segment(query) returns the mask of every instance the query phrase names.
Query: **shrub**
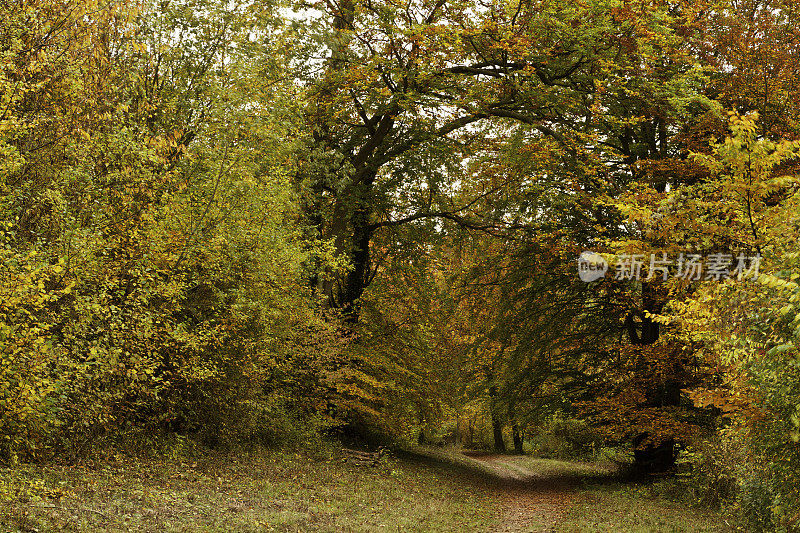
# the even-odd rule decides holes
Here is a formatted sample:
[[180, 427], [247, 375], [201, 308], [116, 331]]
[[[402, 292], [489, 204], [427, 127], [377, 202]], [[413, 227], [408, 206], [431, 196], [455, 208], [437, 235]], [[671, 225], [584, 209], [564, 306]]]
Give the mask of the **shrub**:
[[555, 415], [548, 420], [542, 427], [536, 429], [531, 432], [528, 441], [533, 454], [546, 458], [563, 459], [569, 459], [585, 457], [597, 450], [601, 443], [601, 439], [595, 430], [584, 421]]
[[720, 508], [732, 505], [735, 501], [737, 492], [736, 464], [742, 461], [740, 448], [734, 445], [729, 439], [725, 439], [715, 436], [710, 439], [699, 441], [689, 448], [684, 455], [683, 460], [688, 463], [691, 468], [691, 483], [689, 487], [695, 502], [705, 506]]

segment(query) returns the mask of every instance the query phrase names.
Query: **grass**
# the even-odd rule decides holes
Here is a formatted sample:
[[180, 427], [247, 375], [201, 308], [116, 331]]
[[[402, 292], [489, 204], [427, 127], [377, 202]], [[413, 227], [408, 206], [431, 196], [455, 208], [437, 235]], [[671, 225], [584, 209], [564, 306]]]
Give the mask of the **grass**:
[[[77, 465], [29, 465], [0, 469], [0, 531], [109, 531], [113, 532], [160, 531], [242, 532], [249, 531], [304, 531], [357, 532], [388, 531], [482, 532], [506, 528], [510, 531], [538, 531], [556, 521], [557, 532], [609, 531], [618, 532], [722, 532], [720, 516], [694, 508], [680, 497], [680, 484], [673, 479], [651, 483], [623, 483], [609, 476], [609, 465], [540, 459], [527, 456], [495, 456], [489, 461], [466, 457], [452, 450], [420, 450], [405, 455], [416, 460], [384, 458], [376, 466], [360, 466], [345, 462], [342, 455], [330, 449], [297, 453], [251, 450], [244, 453], [195, 452], [169, 459], [116, 456], [100, 462]], [[564, 488], [547, 492], [549, 480], [572, 479]], [[521, 480], [534, 478], [530, 486]]]
[[490, 491], [464, 481], [450, 472], [413, 463], [387, 460], [375, 467], [359, 466], [346, 463], [337, 454], [286, 454], [261, 451], [244, 454], [206, 454], [194, 461], [155, 461], [120, 457], [111, 464], [74, 466], [24, 466], [0, 471], [0, 531], [331, 531], [487, 531], [497, 522], [497, 505]]
[[598, 485], [589, 485], [580, 491], [577, 502], [571, 509], [557, 530], [561, 533], [573, 533], [590, 531], [597, 532], [662, 533], [677, 532], [719, 532], [732, 531], [717, 513], [695, 507], [677, 498], [670, 498], [659, 494], [658, 485], [640, 486], [617, 483]]
[[621, 482], [612, 477], [615, 470], [611, 463], [572, 462], [537, 458], [528, 456], [504, 456], [497, 461], [513, 470], [532, 473], [538, 478], [552, 478], [565, 477], [580, 480], [575, 489], [575, 498], [568, 511], [555, 529], [561, 533], [606, 532], [654, 533], [677, 532], [723, 532], [732, 530], [717, 513], [694, 506], [687, 496], [685, 482], [670, 478], [655, 481]]

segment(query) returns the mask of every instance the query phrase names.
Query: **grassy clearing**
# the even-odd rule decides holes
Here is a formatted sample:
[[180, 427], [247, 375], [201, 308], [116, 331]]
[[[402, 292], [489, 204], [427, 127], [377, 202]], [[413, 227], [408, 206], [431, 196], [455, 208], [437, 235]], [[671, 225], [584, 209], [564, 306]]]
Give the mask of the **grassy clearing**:
[[[330, 450], [298, 453], [254, 451], [227, 454], [207, 452], [194, 454], [192, 459], [147, 459], [118, 456], [106, 461], [75, 466], [31, 465], [0, 469], [0, 531], [166, 531], [336, 531], [439, 531], [480, 532], [497, 530], [526, 531], [549, 529], [557, 514], [557, 530], [563, 533], [593, 531], [626, 532], [712, 532], [729, 530], [719, 516], [680, 501], [680, 484], [671, 480], [647, 484], [626, 484], [612, 479], [609, 465], [511, 456], [493, 456], [484, 461], [449, 450], [426, 449], [411, 455], [422, 456], [428, 461], [384, 459], [376, 466], [360, 466], [345, 462], [341, 455]], [[562, 489], [547, 491], [550, 480], [572, 480]]]
[[555, 529], [561, 533], [608, 532], [652, 533], [679, 532], [723, 532], [732, 530], [718, 513], [693, 506], [685, 491], [686, 487], [678, 480], [668, 478], [660, 481], [650, 482], [624, 483], [614, 479], [616, 468], [613, 463], [603, 462], [594, 463], [562, 461], [523, 456], [500, 456], [493, 461], [513, 470], [533, 474], [536, 479], [565, 478], [575, 481], [575, 497], [568, 511]]
[[709, 510], [695, 507], [677, 495], [664, 495], [677, 487], [671, 480], [644, 485], [615, 483], [597, 484], [589, 484], [580, 489], [576, 501], [557, 530], [561, 533], [607, 532], [654, 533], [685, 532], [725, 532], [733, 530], [724, 521], [720, 515]]
[[341, 457], [334, 453], [292, 454], [253, 452], [245, 454], [205, 454], [192, 461], [165, 461], [119, 458], [112, 463], [66, 467], [25, 465], [0, 471], [0, 493], [3, 499], [0, 509], [0, 530], [17, 531], [403, 531], [487, 531], [497, 522], [497, 504], [489, 489], [470, 483], [448, 471], [389, 459], [374, 467], [357, 466], [343, 462]]

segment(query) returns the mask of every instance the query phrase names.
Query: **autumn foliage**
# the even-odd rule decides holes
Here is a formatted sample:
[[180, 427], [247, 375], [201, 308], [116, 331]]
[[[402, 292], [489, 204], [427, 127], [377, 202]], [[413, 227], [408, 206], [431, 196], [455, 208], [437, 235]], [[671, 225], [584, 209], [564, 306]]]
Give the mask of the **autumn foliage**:
[[[276, 444], [327, 434], [526, 451], [548, 426], [583, 455], [611, 445], [642, 470], [668, 470], [684, 459], [693, 464], [698, 487], [729, 487], [718, 499], [748, 528], [787, 531], [800, 526], [800, 358], [800, 249], [799, 11], [792, 0], [642, 2], [529, 0], [492, 2], [414, 0], [401, 6], [390, 1], [294, 2], [22, 0], [0, 2], [0, 374], [0, 461], [82, 456], [96, 449], [178, 434], [216, 447], [242, 441]], [[575, 260], [587, 249], [612, 260], [629, 254], [759, 257], [759, 272], [712, 279], [606, 277], [586, 284], [577, 277]]]

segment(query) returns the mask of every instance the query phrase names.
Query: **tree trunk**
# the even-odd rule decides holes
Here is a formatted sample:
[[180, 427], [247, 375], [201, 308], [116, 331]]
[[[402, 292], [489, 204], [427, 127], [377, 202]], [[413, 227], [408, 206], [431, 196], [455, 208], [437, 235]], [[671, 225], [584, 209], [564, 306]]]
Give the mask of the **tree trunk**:
[[370, 265], [370, 241], [372, 233], [369, 223], [369, 210], [365, 207], [361, 207], [354, 212], [351, 218], [352, 231], [351, 252], [351, 269], [346, 276], [344, 287], [339, 296], [339, 303], [344, 313], [345, 319], [350, 323], [357, 323], [360, 315], [360, 299], [369, 283]]
[[[644, 471], [651, 472], [665, 471], [673, 467], [677, 456], [675, 447], [676, 443], [674, 438], [670, 438], [657, 443], [651, 443], [641, 446], [650, 436], [646, 431], [637, 435], [633, 441], [635, 447], [634, 454], [636, 467]], [[631, 344], [644, 346], [651, 345], [658, 341], [660, 334], [658, 323], [645, 316], [645, 312], [631, 311], [626, 318], [626, 324]], [[647, 391], [646, 400], [648, 405], [659, 407], [670, 405], [677, 405], [680, 399], [680, 383], [670, 381], [667, 387]], [[655, 288], [648, 283], [642, 283], [642, 289], [643, 309], [651, 313], [659, 313], [663, 307], [663, 303], [655, 293]], [[635, 321], [638, 317], [640, 322]]]
[[492, 385], [489, 390], [491, 415], [494, 441], [494, 448], [496, 452], [502, 453], [506, 453], [506, 449], [502, 433], [503, 425], [497, 409], [497, 396], [498, 394], [497, 385]]
[[637, 448], [634, 451], [635, 466], [642, 471], [647, 472], [663, 472], [668, 470], [674, 466], [676, 458], [675, 439], [666, 439], [658, 444], [649, 444], [643, 447], [638, 446], [648, 437], [648, 433], [643, 433], [634, 438], [634, 444]]
[[523, 437], [518, 424], [515, 420], [512, 425], [512, 433], [514, 445], [514, 449], [516, 454], [521, 455], [524, 453], [523, 448]]
[[503, 437], [502, 431], [503, 427], [502, 423], [498, 417], [494, 413], [492, 416], [492, 421], [494, 441], [494, 448], [496, 452], [501, 453], [506, 453], [506, 449]]
[[509, 402], [508, 414], [511, 425], [514, 448], [515, 453], [519, 455], [523, 455], [523, 438], [516, 415], [515, 403], [513, 400]]

